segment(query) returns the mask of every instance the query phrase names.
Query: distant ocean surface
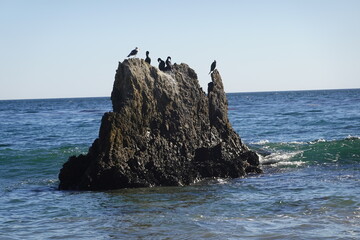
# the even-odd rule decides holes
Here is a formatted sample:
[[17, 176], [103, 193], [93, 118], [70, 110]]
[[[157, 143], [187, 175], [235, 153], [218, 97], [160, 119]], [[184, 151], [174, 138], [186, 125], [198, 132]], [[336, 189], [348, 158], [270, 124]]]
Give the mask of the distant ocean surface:
[[360, 89], [347, 90], [301, 91], [252, 93], [228, 93], [229, 117], [233, 127], [248, 146], [262, 154], [264, 174], [237, 179], [210, 179], [191, 186], [177, 187], [162, 187], [96, 192], [58, 191], [58, 172], [70, 156], [87, 152], [98, 133], [103, 113], [112, 110], [110, 98], [92, 98], [0, 101], [0, 239], [238, 239], [360, 239]]

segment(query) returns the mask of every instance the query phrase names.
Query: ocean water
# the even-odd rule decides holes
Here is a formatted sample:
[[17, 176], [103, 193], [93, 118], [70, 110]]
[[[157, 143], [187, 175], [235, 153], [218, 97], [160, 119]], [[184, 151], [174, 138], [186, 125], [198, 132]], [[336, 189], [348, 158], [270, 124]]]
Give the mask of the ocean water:
[[248, 93], [233, 93], [228, 95], [230, 121], [245, 143], [261, 154], [264, 173], [237, 179], [210, 179], [190, 186], [178, 187], [162, 187], [93, 192], [57, 191], [59, 170], [69, 156], [86, 152], [98, 134], [101, 118], [104, 112], [112, 110], [110, 98], [91, 98], [0, 101], [0, 239], [360, 239], [360, 89], [343, 90]]

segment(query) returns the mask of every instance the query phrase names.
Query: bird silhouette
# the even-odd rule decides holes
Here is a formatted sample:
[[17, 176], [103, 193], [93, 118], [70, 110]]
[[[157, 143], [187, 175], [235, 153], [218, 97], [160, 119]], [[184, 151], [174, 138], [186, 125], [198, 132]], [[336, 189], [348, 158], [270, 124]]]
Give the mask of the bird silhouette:
[[149, 65], [151, 62], [151, 58], [149, 56], [149, 51], [146, 51], [146, 56], [145, 63], [146, 61]]
[[139, 50], [139, 49], [137, 46], [135, 49], [131, 51], [129, 55], [126, 57], [135, 56], [136, 56]]
[[165, 62], [160, 58], [158, 58], [159, 65], [159, 69], [162, 71], [165, 71], [166, 70], [165, 66]]
[[166, 60], [166, 65], [165, 70], [170, 71], [172, 70], [171, 59], [171, 58], [169, 55]]
[[215, 70], [216, 66], [216, 61], [215, 59], [211, 65], [209, 74]]

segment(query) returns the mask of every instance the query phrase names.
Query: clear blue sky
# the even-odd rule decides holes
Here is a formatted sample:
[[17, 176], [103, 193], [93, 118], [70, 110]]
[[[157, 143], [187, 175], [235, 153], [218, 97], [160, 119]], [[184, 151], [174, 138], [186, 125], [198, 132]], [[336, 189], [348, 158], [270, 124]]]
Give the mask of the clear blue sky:
[[59, 1], [41, 0], [0, 0], [0, 99], [11, 99], [110, 96], [118, 61], [123, 61], [128, 53], [135, 47], [140, 47], [139, 57], [145, 58], [145, 51], [149, 49], [153, 64], [157, 66], [156, 58], [171, 56], [173, 62], [188, 64], [197, 72], [201, 86], [206, 89], [210, 78], [208, 74], [211, 63], [215, 58], [227, 92], [271, 91], [318, 89], [360, 88], [360, 0], [255, 0], [187, 1], [119, 1], [63, 0]]

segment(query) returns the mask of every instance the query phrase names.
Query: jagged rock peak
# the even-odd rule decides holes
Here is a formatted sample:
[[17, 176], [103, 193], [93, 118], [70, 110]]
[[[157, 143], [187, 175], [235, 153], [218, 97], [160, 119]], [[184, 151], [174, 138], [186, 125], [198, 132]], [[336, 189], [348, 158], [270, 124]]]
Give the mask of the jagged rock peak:
[[216, 69], [211, 75], [212, 81], [208, 87], [208, 95], [201, 89], [195, 71], [185, 64], [174, 64], [171, 72], [163, 72], [140, 59], [134, 58], [120, 62], [117, 69], [111, 98], [113, 106], [113, 112], [105, 113], [102, 119], [99, 136], [94, 142], [86, 155], [72, 156], [64, 165], [59, 174], [60, 183], [59, 189], [68, 189], [97, 190], [136, 187], [188, 185], [200, 179], [212, 177], [232, 178], [244, 176], [249, 172], [260, 172], [258, 156], [243, 144], [239, 136], [232, 128], [227, 115], [227, 102], [220, 74]]

